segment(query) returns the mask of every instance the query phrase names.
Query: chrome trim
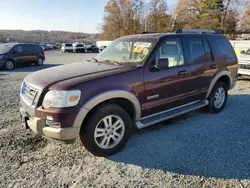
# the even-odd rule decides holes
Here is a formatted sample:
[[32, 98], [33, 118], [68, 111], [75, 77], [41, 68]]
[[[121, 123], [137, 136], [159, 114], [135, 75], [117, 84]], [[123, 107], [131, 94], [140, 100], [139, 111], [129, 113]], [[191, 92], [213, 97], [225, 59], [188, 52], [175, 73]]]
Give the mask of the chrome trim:
[[[142, 118], [140, 121], [136, 121], [135, 123], [138, 129], [141, 129], [149, 126], [163, 121], [186, 113], [203, 107], [208, 105], [208, 100], [205, 100], [205, 101], [204, 105], [200, 105], [193, 108], [188, 109], [184, 111], [180, 111], [179, 113], [174, 114], [170, 116], [165, 117], [161, 119], [159, 119], [155, 121], [149, 122], [151, 123], [144, 124], [141, 122]], [[171, 111], [191, 105], [194, 103], [200, 102], [198, 101], [194, 101], [196, 102], [188, 103], [188, 104], [173, 108], [169, 110], [164, 111], [159, 113], [154, 114], [150, 116], [146, 117], [147, 118], [159, 115], [163, 113], [167, 113], [167, 112]]]
[[159, 94], [155, 94], [157, 95], [154, 95], [147, 97], [147, 100], [151, 100], [159, 98]]
[[179, 106], [173, 108], [163, 111], [153, 114], [150, 115], [142, 118], [141, 117], [140, 121], [145, 119], [153, 117], [159, 115], [169, 112], [173, 110], [174, 110], [188, 106], [193, 104], [199, 102], [199, 100], [192, 102]]

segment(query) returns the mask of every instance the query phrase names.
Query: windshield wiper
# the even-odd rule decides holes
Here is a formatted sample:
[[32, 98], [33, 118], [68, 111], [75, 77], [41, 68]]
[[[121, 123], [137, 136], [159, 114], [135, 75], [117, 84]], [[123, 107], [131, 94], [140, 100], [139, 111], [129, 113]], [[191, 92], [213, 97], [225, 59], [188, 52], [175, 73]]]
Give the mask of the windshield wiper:
[[98, 60], [94, 57], [91, 59], [94, 60], [96, 62], [98, 62]]
[[121, 62], [116, 61], [112, 60], [106, 60], [103, 62], [107, 62], [112, 64], [123, 65], [123, 63]]

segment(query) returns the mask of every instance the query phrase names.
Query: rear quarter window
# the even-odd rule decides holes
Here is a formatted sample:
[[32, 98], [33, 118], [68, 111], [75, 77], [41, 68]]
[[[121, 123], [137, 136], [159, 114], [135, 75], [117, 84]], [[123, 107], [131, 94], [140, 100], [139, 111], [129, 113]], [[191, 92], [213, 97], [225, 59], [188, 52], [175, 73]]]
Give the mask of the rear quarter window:
[[221, 55], [226, 58], [236, 58], [236, 56], [233, 48], [228, 40], [228, 39], [223, 36], [219, 36], [221, 37], [215, 37], [215, 43], [218, 48], [218, 50], [220, 54]]

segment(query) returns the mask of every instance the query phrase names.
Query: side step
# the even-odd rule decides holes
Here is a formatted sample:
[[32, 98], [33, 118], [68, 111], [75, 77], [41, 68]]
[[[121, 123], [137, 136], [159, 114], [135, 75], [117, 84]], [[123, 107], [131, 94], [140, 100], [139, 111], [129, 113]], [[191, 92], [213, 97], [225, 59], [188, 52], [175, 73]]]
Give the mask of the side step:
[[158, 113], [142, 118], [141, 120], [136, 122], [136, 125], [138, 129], [141, 129], [148, 126], [158, 123], [163, 121], [188, 112], [201, 108], [207, 105], [208, 105], [208, 100], [204, 100], [200, 101], [197, 101], [180, 106], [175, 108], [171, 109]]

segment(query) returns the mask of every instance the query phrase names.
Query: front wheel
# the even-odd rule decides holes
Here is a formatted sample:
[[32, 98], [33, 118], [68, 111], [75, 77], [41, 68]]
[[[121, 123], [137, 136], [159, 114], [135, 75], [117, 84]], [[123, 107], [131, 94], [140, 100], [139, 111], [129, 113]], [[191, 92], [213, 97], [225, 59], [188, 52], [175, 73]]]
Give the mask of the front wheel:
[[209, 105], [207, 107], [208, 111], [212, 113], [217, 113], [221, 112], [224, 108], [226, 104], [228, 95], [228, 87], [224, 82], [220, 81], [218, 81], [215, 85], [208, 99], [209, 101]]
[[7, 60], [4, 67], [6, 68], [4, 69], [10, 70], [14, 69], [15, 65], [14, 61], [10, 60]]
[[108, 156], [113, 154], [119, 151], [124, 147], [128, 140], [130, 136], [132, 129], [132, 125], [130, 117], [124, 109], [119, 106], [112, 104], [106, 104], [108, 105], [103, 105], [98, 108], [92, 113], [93, 115], [87, 119], [86, 124], [83, 125], [80, 132], [80, 138], [85, 148], [93, 154], [97, 156]]

